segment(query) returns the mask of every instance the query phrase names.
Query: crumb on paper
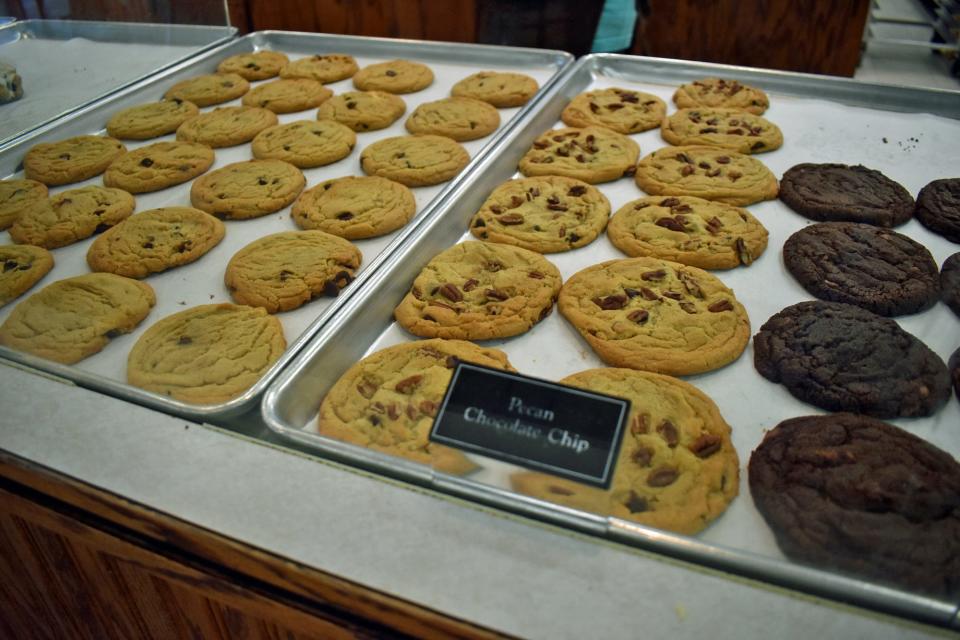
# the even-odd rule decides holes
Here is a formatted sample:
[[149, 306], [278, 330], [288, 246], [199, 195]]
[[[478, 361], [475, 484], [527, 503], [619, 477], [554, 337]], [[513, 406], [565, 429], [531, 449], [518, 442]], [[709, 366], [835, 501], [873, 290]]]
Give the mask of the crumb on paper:
[[215, 294], [209, 294], [209, 299], [212, 300], [213, 300], [215, 296], [213, 295]]
[[186, 306], [186, 302], [181, 300], [177, 303], [182, 306]]
[[885, 137], [883, 137], [882, 140], [884, 144], [886, 144], [888, 143], [888, 139]]
[[687, 616], [687, 612], [685, 607], [681, 604], [677, 604], [674, 608], [678, 619], [681, 622], [685, 620]]
[[189, 429], [189, 425], [187, 424], [185, 424], [184, 427], [185, 430], [188, 430]]

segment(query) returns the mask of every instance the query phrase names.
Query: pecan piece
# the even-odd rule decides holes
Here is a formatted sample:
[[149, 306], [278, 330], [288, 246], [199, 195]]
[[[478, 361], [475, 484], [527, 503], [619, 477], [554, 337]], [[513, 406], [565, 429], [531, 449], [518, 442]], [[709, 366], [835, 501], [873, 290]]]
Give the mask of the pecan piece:
[[643, 286], [640, 290], [641, 295], [646, 299], [651, 301], [660, 299], [660, 296], [657, 295], [657, 293], [650, 289]]
[[649, 317], [649, 312], [643, 309], [638, 309], [628, 314], [627, 319], [638, 324], [642, 324], [646, 323]]
[[443, 297], [452, 302], [459, 302], [463, 300], [463, 295], [455, 285], [451, 283], [445, 283], [439, 287], [439, 292]]
[[695, 169], [692, 165], [688, 164], [683, 166], [680, 172], [682, 176], [686, 177], [695, 173]]
[[500, 301], [506, 301], [510, 296], [506, 293], [500, 290], [494, 289], [488, 289], [484, 291], [484, 294], [487, 298]]
[[420, 412], [431, 417], [435, 416], [437, 408], [436, 403], [429, 400], [424, 400], [420, 402], [419, 406]]
[[469, 292], [473, 290], [479, 283], [477, 279], [470, 278], [464, 283], [463, 288], [463, 292]]
[[640, 446], [631, 455], [631, 460], [635, 463], [642, 467], [649, 467], [655, 453], [650, 447]]
[[400, 393], [405, 394], [410, 394], [422, 380], [423, 376], [419, 374], [415, 374], [400, 381], [395, 385], [395, 390]]
[[666, 270], [662, 269], [657, 269], [659, 270], [643, 272], [641, 275], [641, 279], [647, 281], [658, 281], [663, 279], [667, 274]]
[[540, 280], [544, 279], [544, 275], [537, 271], [532, 271], [528, 273], [528, 277]]
[[670, 290], [662, 291], [661, 295], [664, 297], [679, 301], [684, 299], [681, 293]]
[[459, 313], [458, 309], [450, 305], [434, 300], [427, 302], [427, 306], [433, 306], [442, 308]]
[[678, 198], [671, 197], [665, 199], [658, 204], [663, 207], [667, 207], [672, 208], [682, 203]]
[[612, 310], [621, 309], [627, 304], [627, 297], [623, 295], [612, 295], [602, 298], [596, 297], [591, 300], [602, 309], [607, 310]]
[[522, 205], [524, 201], [524, 198], [515, 195], [511, 197], [510, 205], [507, 207], [511, 209], [516, 208]]
[[724, 299], [719, 301], [715, 302], [708, 306], [708, 311], [713, 312], [732, 311], [735, 309], [729, 299]]
[[693, 303], [689, 302], [681, 302], [678, 306], [688, 314], [696, 314], [696, 307]]
[[503, 208], [501, 206], [497, 205], [491, 205], [489, 208], [492, 213], [496, 214], [500, 214], [503, 212]]
[[680, 161], [687, 164], [693, 164], [693, 161], [685, 153], [681, 152], [675, 156], [676, 160]]
[[580, 196], [586, 193], [587, 189], [585, 186], [579, 185], [575, 185], [569, 189], [567, 195], [572, 196]]
[[568, 211], [568, 206], [561, 204], [548, 204], [547, 207], [548, 210], [557, 211]]
[[690, 446], [690, 450], [699, 458], [707, 458], [720, 450], [722, 443], [719, 437], [712, 434], [704, 433], [697, 438]]
[[646, 414], [637, 414], [632, 421], [630, 429], [632, 435], [638, 435], [647, 433], [649, 429], [648, 424], [648, 419]]
[[753, 258], [750, 253], [743, 239], [738, 237], [735, 241], [735, 249], [739, 259], [742, 264], [747, 265], [751, 264], [753, 262]]
[[683, 225], [678, 222], [673, 218], [669, 217], [662, 217], [655, 221], [655, 224], [673, 231], [682, 232], [684, 231]]
[[668, 419], [664, 419], [656, 429], [656, 430], [661, 436], [670, 448], [675, 448], [679, 442], [679, 432], [674, 424]]
[[727, 175], [732, 182], [734, 182], [739, 179], [743, 175], [739, 172], [734, 171], [730, 171]]
[[652, 487], [664, 487], [674, 483], [679, 476], [678, 471], [673, 467], [661, 466], [649, 473], [646, 480], [648, 485]]
[[511, 225], [518, 225], [524, 223], [524, 217], [519, 214], [508, 214], [502, 216], [497, 219], [501, 224], [510, 226]]

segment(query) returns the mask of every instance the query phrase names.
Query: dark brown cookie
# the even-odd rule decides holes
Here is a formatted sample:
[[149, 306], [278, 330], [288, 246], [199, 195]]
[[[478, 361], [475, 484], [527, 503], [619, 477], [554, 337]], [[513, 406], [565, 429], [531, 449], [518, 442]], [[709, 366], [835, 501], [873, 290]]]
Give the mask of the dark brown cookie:
[[918, 195], [915, 210], [915, 216], [925, 227], [955, 243], [960, 243], [960, 178], [934, 180], [923, 188]]
[[831, 411], [849, 411], [882, 418], [925, 416], [933, 413], [949, 398], [950, 378], [943, 360], [914, 336], [902, 330], [894, 320], [881, 317], [853, 305], [816, 301], [793, 304], [771, 317], [754, 337], [754, 361], [756, 369], [769, 380], [781, 383], [798, 399]]
[[784, 262], [788, 270], [809, 293], [823, 300], [853, 304], [884, 316], [893, 316], [917, 312], [929, 308], [937, 302], [940, 292], [938, 267], [929, 251], [922, 245], [908, 237], [891, 230], [866, 224], [845, 222], [829, 222], [807, 226], [789, 237], [783, 247]]
[[786, 171], [781, 180], [779, 198], [797, 213], [817, 221], [847, 221], [867, 223], [885, 227], [892, 227], [905, 223], [913, 216], [914, 204], [913, 196], [903, 187], [878, 171], [860, 165], [854, 166], [839, 164], [818, 164], [807, 163], [797, 165]]
[[901, 429], [872, 418], [845, 413], [820, 416], [807, 416], [786, 420], [769, 432], [749, 460], [749, 486], [756, 506], [774, 532], [779, 548], [793, 560], [852, 574], [905, 589], [955, 599], [960, 595], [960, 465], [947, 453]]
[[958, 400], [960, 400], [960, 348], [958, 348], [951, 356], [948, 363], [948, 367], [950, 371], [954, 387], [955, 392], [957, 395]]
[[941, 300], [946, 304], [960, 317], [960, 252], [952, 255], [945, 260], [940, 272]]

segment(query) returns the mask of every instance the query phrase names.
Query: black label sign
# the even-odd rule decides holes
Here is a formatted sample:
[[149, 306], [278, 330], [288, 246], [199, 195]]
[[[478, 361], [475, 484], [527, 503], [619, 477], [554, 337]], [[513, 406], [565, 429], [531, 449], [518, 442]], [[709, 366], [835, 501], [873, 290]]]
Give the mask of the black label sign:
[[430, 434], [430, 440], [604, 488], [609, 487], [630, 405], [629, 401], [529, 377], [461, 362], [457, 365]]

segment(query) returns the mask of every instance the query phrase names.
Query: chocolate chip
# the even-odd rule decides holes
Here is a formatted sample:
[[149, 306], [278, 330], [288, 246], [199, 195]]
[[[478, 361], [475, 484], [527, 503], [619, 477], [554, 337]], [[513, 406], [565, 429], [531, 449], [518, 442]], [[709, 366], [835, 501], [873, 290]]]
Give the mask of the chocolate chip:
[[696, 172], [693, 166], [688, 164], [683, 166], [680, 172], [682, 176], [686, 177]]
[[627, 297], [623, 295], [611, 295], [602, 298], [598, 296], [592, 299], [593, 302], [602, 309], [607, 310], [614, 310], [623, 308], [627, 302]]
[[648, 510], [648, 504], [646, 500], [631, 490], [630, 497], [624, 505], [631, 513], [641, 513]]
[[660, 300], [660, 297], [652, 290], [643, 286], [640, 290], [641, 294], [645, 299], [653, 301], [654, 300]]
[[641, 275], [641, 279], [647, 281], [659, 281], [663, 279], [667, 274], [666, 270], [662, 269], [657, 269], [659, 270], [643, 272]]
[[394, 77], [397, 76], [397, 72], [393, 70], [387, 70], [384, 74], [390, 77]]
[[648, 474], [646, 481], [649, 486], [654, 487], [664, 487], [674, 483], [679, 476], [678, 471], [671, 467], [667, 467], [663, 466], [656, 469]]
[[400, 381], [395, 386], [395, 390], [400, 393], [407, 394], [411, 393], [422, 380], [423, 376], [419, 374], [415, 374]]
[[281, 282], [285, 282], [289, 277], [290, 276], [295, 274], [291, 271], [285, 269], [280, 271], [278, 278]]
[[731, 159], [727, 156], [718, 156], [718, 157], [714, 159], [720, 164], [726, 164], [730, 163]]
[[657, 433], [659, 433], [666, 443], [671, 448], [675, 448], [679, 442], [679, 432], [674, 424], [668, 419], [664, 419], [656, 429]]
[[528, 277], [540, 280], [544, 279], [544, 275], [537, 271], [532, 271], [528, 273]]
[[698, 458], [705, 458], [709, 457], [721, 449], [722, 443], [721, 439], [717, 436], [705, 433], [698, 437], [696, 441], [690, 445], [690, 449]]
[[708, 311], [713, 312], [732, 311], [735, 309], [729, 299], [723, 299], [708, 305]]
[[575, 185], [569, 189], [567, 195], [572, 196], [580, 196], [586, 193], [587, 187], [580, 185]]
[[144, 158], [139, 162], [140, 166], [147, 167], [151, 167], [154, 163], [153, 159], [148, 158]]
[[16, 268], [19, 266], [19, 263], [12, 259], [9, 259], [4, 262], [3, 272], [7, 272]]
[[678, 222], [674, 218], [668, 217], [662, 217], [655, 221], [655, 225], [663, 227], [673, 231], [680, 232], [684, 232], [684, 227]]
[[193, 341], [191, 337], [187, 336], [180, 336], [177, 343], [179, 345], [187, 345], [192, 344]]
[[502, 216], [496, 219], [502, 224], [505, 225], [518, 225], [524, 223], [524, 217], [519, 214], [508, 214]]
[[638, 309], [628, 314], [627, 319], [638, 324], [645, 324], [649, 317], [649, 312], [643, 309]]
[[504, 292], [500, 290], [494, 289], [488, 289], [483, 292], [486, 297], [494, 300], [503, 301], [507, 300], [510, 296]]
[[459, 302], [463, 300], [463, 295], [455, 285], [451, 283], [445, 283], [439, 287], [439, 294], [452, 302]]

